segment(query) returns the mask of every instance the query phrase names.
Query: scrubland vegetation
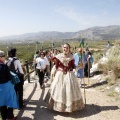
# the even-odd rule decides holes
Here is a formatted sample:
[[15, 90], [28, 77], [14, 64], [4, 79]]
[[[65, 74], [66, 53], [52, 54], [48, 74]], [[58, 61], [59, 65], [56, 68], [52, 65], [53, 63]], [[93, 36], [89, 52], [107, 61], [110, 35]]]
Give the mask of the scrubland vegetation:
[[[104, 64], [100, 63], [99, 62], [100, 59], [105, 55], [106, 51], [106, 49], [107, 41], [103, 40], [97, 41], [89, 40], [84, 42], [89, 44], [88, 45], [90, 49], [92, 52], [94, 60], [94, 63], [97, 63], [98, 61], [99, 65], [98, 66], [100, 71], [101, 71], [105, 74], [109, 74], [110, 72], [112, 76], [111, 77], [114, 81], [118, 79], [119, 79], [120, 75], [120, 40], [113, 41], [110, 41], [110, 44], [111, 48], [108, 57], [108, 62]], [[13, 47], [17, 48], [17, 57], [20, 59], [21, 63], [25, 63], [26, 60], [30, 61], [29, 62], [33, 60], [33, 57], [37, 49], [38, 50], [42, 50], [40, 49], [47, 50], [51, 50], [52, 46], [51, 41], [46, 41], [39, 44], [32, 43], [28, 44], [29, 43], [23, 44], [18, 44], [4, 45], [0, 45], [0, 49], [5, 51], [7, 55], [8, 46], [9, 47]], [[71, 46], [71, 51], [75, 52], [75, 47], [78, 48], [79, 46], [79, 41], [64, 41], [64, 43], [68, 42]], [[61, 50], [61, 46], [63, 43], [63, 41], [54, 41], [54, 48]], [[115, 47], [112, 47], [113, 46]]]
[[[107, 62], [103, 63], [101, 63], [99, 62], [98, 66], [99, 70], [103, 72], [104, 74], [108, 75], [109, 73], [109, 79], [107, 81], [109, 82], [107, 83], [114, 84], [117, 82], [120, 82], [120, 41], [118, 40], [119, 41], [115, 41], [114, 46], [110, 48], [110, 49], [107, 56]], [[100, 56], [99, 54], [98, 56]]]

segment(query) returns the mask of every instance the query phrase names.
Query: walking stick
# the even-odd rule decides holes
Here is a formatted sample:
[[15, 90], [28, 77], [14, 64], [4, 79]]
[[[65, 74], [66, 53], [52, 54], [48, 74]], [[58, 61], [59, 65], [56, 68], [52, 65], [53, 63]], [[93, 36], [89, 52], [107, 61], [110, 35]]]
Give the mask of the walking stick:
[[86, 108], [86, 96], [85, 85], [84, 72], [84, 59], [83, 48], [82, 51], [82, 56], [83, 68], [83, 77], [84, 89], [84, 94], [85, 106]]
[[90, 85], [90, 79], [89, 81], [90, 75], [90, 68], [91, 64], [90, 61], [91, 55], [88, 55], [88, 85]]
[[83, 52], [84, 48], [84, 40], [83, 38], [80, 44], [81, 49], [82, 47], [82, 57], [83, 69], [83, 76], [84, 88], [84, 94], [85, 106], [86, 108], [86, 95], [85, 86], [84, 73], [84, 56]]
[[88, 86], [89, 84], [89, 78], [90, 72], [89, 74], [90, 70], [89, 72], [90, 65], [89, 61], [90, 62], [88, 58]]

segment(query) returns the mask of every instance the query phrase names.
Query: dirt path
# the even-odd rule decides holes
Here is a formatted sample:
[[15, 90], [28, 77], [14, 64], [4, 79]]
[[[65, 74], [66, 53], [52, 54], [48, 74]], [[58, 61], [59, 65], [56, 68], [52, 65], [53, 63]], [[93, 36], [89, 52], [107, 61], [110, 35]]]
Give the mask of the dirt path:
[[[106, 93], [102, 92], [98, 89], [91, 86], [90, 87], [86, 89], [86, 109], [79, 111], [74, 112], [70, 114], [65, 113], [61, 113], [47, 109], [46, 105], [43, 100], [49, 88], [49, 87], [44, 88], [46, 89], [41, 90], [39, 87], [39, 85], [36, 80], [35, 82], [26, 84], [25, 87], [24, 93], [24, 97], [26, 100], [26, 108], [22, 110], [15, 110], [15, 112], [18, 116], [18, 120], [120, 120], [120, 101], [117, 101], [112, 97], [107, 96]], [[82, 88], [81, 90], [84, 98], [84, 89]]]

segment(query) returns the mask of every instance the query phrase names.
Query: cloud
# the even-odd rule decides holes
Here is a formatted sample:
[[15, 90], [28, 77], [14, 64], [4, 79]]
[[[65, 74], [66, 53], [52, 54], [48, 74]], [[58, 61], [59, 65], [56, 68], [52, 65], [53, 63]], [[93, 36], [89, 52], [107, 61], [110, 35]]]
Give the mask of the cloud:
[[96, 20], [97, 18], [97, 17], [93, 15], [83, 14], [79, 12], [79, 13], [74, 10], [75, 9], [70, 8], [70, 9], [62, 7], [61, 7], [57, 9], [57, 13], [58, 13], [64, 16], [65, 17], [66, 17], [71, 20], [80, 25], [85, 26], [91, 26], [91, 22]]
[[[110, 11], [103, 11], [99, 13], [94, 13], [96, 12], [90, 13], [92, 14], [83, 13], [80, 11], [76, 11], [72, 8], [63, 7], [59, 7], [57, 10], [57, 14], [58, 12], [61, 16], [62, 15], [70, 20], [71, 20], [80, 26], [82, 29], [95, 26], [105, 26], [109, 25], [120, 24], [120, 22], [118, 22], [120, 19], [120, 17], [111, 17], [110, 13], [108, 12]], [[112, 0], [108, 0], [110, 1]]]
[[75, 22], [79, 23], [83, 20], [82, 19], [79, 15], [80, 14], [77, 14], [73, 9], [63, 8], [65, 7], [61, 7], [57, 9], [57, 12], [62, 15], [70, 19], [71, 20], [75, 21]]

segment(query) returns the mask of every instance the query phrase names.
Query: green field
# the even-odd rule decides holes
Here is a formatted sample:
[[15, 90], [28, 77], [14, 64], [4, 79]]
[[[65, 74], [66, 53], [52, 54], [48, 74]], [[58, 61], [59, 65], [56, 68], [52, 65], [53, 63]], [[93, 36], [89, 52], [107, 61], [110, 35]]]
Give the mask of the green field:
[[[27, 44], [29, 43], [21, 44], [13, 44], [7, 45], [3, 44], [2, 46], [0, 43], [0, 50], [2, 50], [6, 52], [7, 55], [8, 46], [9, 47], [13, 47], [17, 48], [17, 56], [20, 60], [20, 61], [24, 63], [26, 60], [31, 61], [33, 60], [33, 57], [36, 51], [37, 50], [41, 50], [41, 49], [45, 50], [49, 50], [49, 52], [52, 48], [52, 45], [50, 41], [45, 41], [47, 42], [43, 42], [40, 44], [31, 43]], [[88, 43], [90, 49], [93, 50], [93, 51], [97, 49], [98, 50], [102, 50], [106, 49], [107, 41], [103, 40], [97, 41], [88, 40], [90, 41], [85, 41], [85, 43]], [[71, 46], [71, 51], [74, 51], [75, 46], [77, 49], [79, 46], [79, 41], [75, 40], [67, 40], [65, 41], [57, 41], [55, 42], [54, 40], [54, 48], [58, 48], [57, 49], [61, 50], [61, 45], [65, 43], [69, 43]], [[110, 41], [111, 46], [114, 45], [114, 41]]]

